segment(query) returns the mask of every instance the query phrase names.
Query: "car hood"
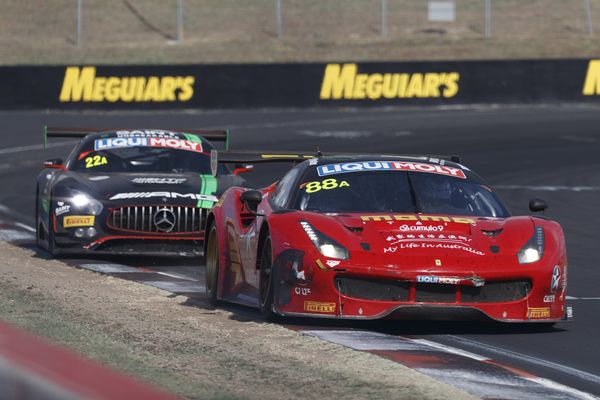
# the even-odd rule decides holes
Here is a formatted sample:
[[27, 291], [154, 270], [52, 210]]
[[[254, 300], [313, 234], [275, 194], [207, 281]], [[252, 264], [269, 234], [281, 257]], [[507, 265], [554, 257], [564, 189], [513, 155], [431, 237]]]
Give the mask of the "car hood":
[[[406, 214], [342, 214], [323, 216], [314, 221], [315, 227], [344, 245], [348, 244], [356, 262], [373, 264], [373, 260], [380, 260], [386, 265], [415, 267], [420, 265], [424, 270], [441, 271], [455, 269], [461, 271], [472, 268], [479, 268], [484, 264], [488, 266], [514, 265], [516, 261], [516, 254], [532, 236], [534, 231], [534, 223], [531, 217], [489, 218], [462, 216]], [[339, 229], [330, 229], [335, 225]]]
[[203, 207], [211, 207], [225, 189], [236, 183], [239, 178], [229, 175], [214, 177], [210, 175], [188, 174], [130, 173], [92, 174], [69, 172], [64, 178], [62, 184], [87, 194], [106, 203], [128, 205], [137, 205], [171, 203], [183, 205], [197, 205]]

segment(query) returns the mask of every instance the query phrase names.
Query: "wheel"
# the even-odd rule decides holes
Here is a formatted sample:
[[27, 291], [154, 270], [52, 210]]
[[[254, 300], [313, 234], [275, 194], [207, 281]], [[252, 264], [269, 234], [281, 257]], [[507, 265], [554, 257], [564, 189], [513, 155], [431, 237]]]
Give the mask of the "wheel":
[[210, 304], [215, 305], [218, 303], [217, 293], [219, 269], [219, 260], [218, 239], [216, 225], [213, 224], [210, 229], [207, 244], [205, 260], [206, 268], [206, 278], [205, 280], [206, 290], [209, 296], [209, 300]]
[[44, 248], [42, 241], [44, 239], [44, 235], [41, 223], [39, 219], [39, 209], [40, 205], [39, 196], [39, 186], [36, 186], [36, 190], [35, 211], [36, 237], [36, 244], [38, 248]]
[[48, 230], [46, 238], [47, 238], [47, 250], [50, 254], [50, 255], [54, 257], [58, 255], [58, 250], [57, 252], [54, 233], [54, 226], [53, 221], [49, 212], [48, 223]]
[[263, 243], [261, 251], [261, 255], [259, 268], [260, 272], [259, 291], [259, 296], [260, 312], [262, 316], [270, 320], [274, 319], [276, 315], [273, 311], [273, 294], [274, 292], [273, 283], [272, 252], [270, 235], [268, 235]]

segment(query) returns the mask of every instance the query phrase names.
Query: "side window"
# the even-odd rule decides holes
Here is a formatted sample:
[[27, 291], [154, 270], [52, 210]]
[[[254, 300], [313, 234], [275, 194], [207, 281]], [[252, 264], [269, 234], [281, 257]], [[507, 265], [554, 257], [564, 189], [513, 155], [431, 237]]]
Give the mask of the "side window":
[[277, 186], [274, 192], [272, 199], [273, 204], [278, 207], [284, 207], [292, 192], [294, 187], [295, 182], [301, 169], [298, 166], [289, 171], [280, 181]]

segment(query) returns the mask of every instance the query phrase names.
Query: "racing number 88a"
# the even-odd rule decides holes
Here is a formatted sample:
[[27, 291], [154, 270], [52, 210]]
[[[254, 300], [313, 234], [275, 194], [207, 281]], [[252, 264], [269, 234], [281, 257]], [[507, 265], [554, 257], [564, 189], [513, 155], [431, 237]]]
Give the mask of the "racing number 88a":
[[337, 179], [329, 178], [331, 179], [326, 179], [320, 182], [318, 181], [314, 181], [307, 183], [305, 189], [307, 193], [312, 193], [317, 192], [321, 190], [327, 190], [334, 189], [340, 187], [350, 186], [346, 181], [342, 181], [339, 185]]

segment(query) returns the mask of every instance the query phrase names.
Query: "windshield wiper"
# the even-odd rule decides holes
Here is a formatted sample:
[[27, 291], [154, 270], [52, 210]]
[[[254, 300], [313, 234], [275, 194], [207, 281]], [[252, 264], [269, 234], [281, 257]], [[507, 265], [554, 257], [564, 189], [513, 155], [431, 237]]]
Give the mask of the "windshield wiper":
[[416, 192], [415, 192], [410, 173], [407, 173], [407, 177], [409, 185], [411, 197], [413, 204], [415, 213], [420, 213], [421, 211], [418, 206]]

